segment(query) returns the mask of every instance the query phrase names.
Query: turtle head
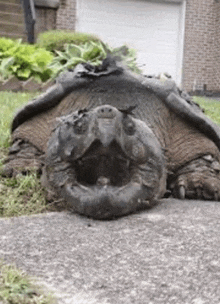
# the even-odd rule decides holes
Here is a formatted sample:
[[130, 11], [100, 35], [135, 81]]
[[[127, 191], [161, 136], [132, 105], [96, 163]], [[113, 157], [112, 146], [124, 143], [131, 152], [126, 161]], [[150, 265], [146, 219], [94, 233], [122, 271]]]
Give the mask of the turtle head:
[[162, 194], [165, 188], [164, 160], [162, 150], [158, 141], [149, 127], [142, 121], [133, 117], [129, 110], [121, 110], [109, 105], [103, 105], [90, 110], [82, 110], [60, 118], [57, 126], [52, 133], [48, 142], [48, 146], [46, 156], [46, 170], [47, 178], [51, 186], [56, 189], [63, 198], [68, 201], [76, 212], [95, 218], [102, 219], [107, 219], [123, 215], [137, 210], [139, 205], [145, 200], [152, 201]]

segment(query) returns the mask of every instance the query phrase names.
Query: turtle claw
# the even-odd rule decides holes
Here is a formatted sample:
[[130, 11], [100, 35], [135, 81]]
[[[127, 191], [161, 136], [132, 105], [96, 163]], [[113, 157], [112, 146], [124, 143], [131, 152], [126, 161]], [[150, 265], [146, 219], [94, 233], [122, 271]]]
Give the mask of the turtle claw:
[[181, 200], [185, 199], [186, 191], [185, 190], [185, 186], [181, 185], [180, 184], [178, 191], [178, 195], [179, 199], [183, 199]]
[[214, 199], [215, 201], [219, 201], [219, 196], [217, 190], [214, 194]]
[[173, 197], [176, 197], [180, 199], [186, 199], [212, 200], [219, 201], [220, 199], [220, 173], [219, 169], [220, 165], [219, 162], [213, 158], [206, 156], [200, 158], [193, 161], [188, 164], [183, 168], [176, 172], [168, 186], [172, 193]]
[[35, 171], [33, 172], [41, 173], [42, 168], [43, 164], [43, 152], [39, 151], [35, 146], [28, 142], [23, 141], [18, 139], [14, 143], [10, 149], [9, 152], [7, 159], [4, 161], [4, 165], [3, 168], [0, 173], [3, 177], [16, 177], [16, 176], [24, 174], [25, 175], [29, 173]]

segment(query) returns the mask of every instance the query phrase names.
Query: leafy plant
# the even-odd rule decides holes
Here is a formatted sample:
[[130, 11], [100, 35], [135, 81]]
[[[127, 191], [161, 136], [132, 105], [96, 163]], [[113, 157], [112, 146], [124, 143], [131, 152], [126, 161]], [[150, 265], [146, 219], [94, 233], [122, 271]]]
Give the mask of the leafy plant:
[[[51, 31], [45, 33], [44, 39], [41, 40], [41, 44], [54, 51], [51, 53], [38, 45], [21, 44], [21, 40], [13, 40], [4, 38], [0, 38], [0, 80], [7, 80], [11, 75], [15, 75], [19, 80], [26, 80], [33, 76], [38, 82], [44, 82], [50, 78], [54, 78], [62, 72], [71, 68], [73, 68], [79, 63], [85, 63], [87, 62], [95, 66], [99, 65], [109, 54], [118, 58], [118, 60], [122, 60], [132, 70], [139, 73], [141, 72], [136, 64], [135, 50], [131, 49], [124, 45], [124, 46], [117, 48], [112, 48], [100, 41], [99, 39], [92, 35], [79, 33], [74, 33], [58, 31]], [[49, 37], [47, 46], [45, 37]], [[75, 43], [65, 43], [69, 41], [75, 41]], [[55, 37], [51, 34], [54, 33]]]
[[44, 49], [38, 47], [34, 45], [22, 44], [20, 40], [14, 41], [10, 39], [0, 38], [0, 76], [3, 80], [7, 79], [11, 75], [15, 75], [18, 79], [22, 80], [26, 80], [33, 76], [36, 80], [41, 81], [45, 81], [49, 79], [52, 73], [52, 71], [46, 67], [52, 61], [53, 55], [49, 52]]
[[53, 59], [51, 64], [49, 66], [53, 71], [54, 78], [57, 75], [61, 72], [74, 67], [79, 63], [85, 63], [87, 62], [93, 64], [94, 66], [99, 65], [102, 61], [107, 55], [107, 53], [103, 46], [104, 45], [100, 42], [96, 42], [90, 41], [91, 42], [87, 42], [84, 44], [79, 46], [75, 44], [66, 44], [63, 52], [59, 51], [55, 51], [55, 52], [57, 56]]
[[13, 69], [12, 67], [14, 63], [14, 61], [15, 61], [13, 57], [9, 57], [7, 58], [3, 58], [1, 62], [0, 63], [0, 80], [2, 80], [3, 81], [7, 79], [12, 75], [12, 70], [11, 72], [10, 68]]
[[136, 58], [135, 57], [136, 52], [132, 49], [129, 49], [126, 45], [118, 48], [110, 48], [107, 44], [103, 44], [101, 41], [95, 42], [91, 41], [81, 45], [71, 44], [65, 44], [63, 52], [59, 51], [55, 51], [56, 55], [49, 66], [53, 71], [54, 78], [62, 72], [71, 68], [74, 68], [77, 64], [82, 63], [89, 63], [95, 66], [100, 65], [104, 59], [108, 56], [106, 55], [111, 55], [118, 58], [118, 60], [122, 60], [130, 69], [136, 72], [141, 73], [137, 66], [135, 62]]
[[14, 42], [14, 40], [2, 37], [1, 39], [0, 37], [0, 57], [2, 57], [7, 50], [13, 47], [17, 44], [19, 45], [21, 43], [21, 39], [19, 40], [15, 40]]
[[60, 73], [70, 68], [74, 68], [78, 63], [83, 63], [88, 62], [95, 66], [100, 64], [105, 57], [110, 54], [119, 58], [132, 70], [135, 72], [139, 73], [142, 71], [137, 67], [136, 60], [136, 51], [127, 47], [126, 45], [116, 48], [112, 48], [103, 42], [97, 37], [91, 34], [81, 33], [63, 30], [53, 30], [42, 33], [38, 36], [37, 42], [40, 47], [43, 47], [50, 51], [54, 53], [55, 56], [49, 66], [53, 71], [53, 77], [55, 77]]

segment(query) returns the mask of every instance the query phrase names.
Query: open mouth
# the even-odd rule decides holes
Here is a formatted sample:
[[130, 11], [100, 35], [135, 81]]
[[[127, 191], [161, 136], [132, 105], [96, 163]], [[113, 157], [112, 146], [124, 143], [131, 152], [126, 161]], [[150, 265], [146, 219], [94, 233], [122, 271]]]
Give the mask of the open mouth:
[[113, 141], [108, 147], [104, 147], [99, 140], [95, 140], [82, 157], [76, 160], [73, 165], [75, 169], [77, 181], [78, 182], [88, 187], [94, 185], [104, 186], [109, 185], [113, 186], [120, 187], [126, 184], [130, 181], [131, 177], [131, 171], [132, 165], [130, 160], [126, 156], [117, 142]]
[[159, 143], [150, 129], [143, 122], [132, 118], [110, 106], [106, 105], [95, 108], [92, 112], [72, 114], [63, 118], [60, 123], [54, 130], [50, 139], [49, 139], [46, 157], [46, 178], [55, 191], [70, 204], [75, 212], [98, 219], [108, 219], [131, 213], [139, 208], [140, 203], [144, 200], [152, 201], [157, 195], [158, 189], [163, 173], [163, 157]]
[[72, 210], [84, 215], [97, 219], [110, 219], [130, 213], [136, 210], [140, 204], [141, 200], [146, 198], [149, 190], [148, 186], [143, 185], [142, 178], [145, 174], [145, 168], [141, 167], [133, 160], [128, 158], [118, 143], [114, 139], [108, 146], [104, 146], [101, 141], [96, 139], [89, 147], [81, 157], [74, 159], [69, 158], [68, 162], [60, 161], [47, 166], [47, 177], [52, 183], [60, 194], [70, 205]]
[[129, 213], [143, 207], [143, 200], [153, 197], [155, 185], [155, 170], [152, 171], [149, 164], [139, 164], [127, 156], [115, 139], [107, 146], [103, 145], [100, 140], [96, 139], [89, 147], [82, 156], [69, 162], [69, 168], [71, 173], [68, 178], [68, 180], [61, 189], [61, 194], [67, 201], [72, 203], [72, 210], [84, 215], [97, 219], [112, 219]]

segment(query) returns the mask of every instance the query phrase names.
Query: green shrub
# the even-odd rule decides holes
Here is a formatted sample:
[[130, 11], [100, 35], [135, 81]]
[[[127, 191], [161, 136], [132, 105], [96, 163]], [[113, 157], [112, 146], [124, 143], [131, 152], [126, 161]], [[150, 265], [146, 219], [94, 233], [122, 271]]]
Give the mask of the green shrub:
[[0, 37], [0, 54], [5, 52], [9, 49], [13, 47], [17, 44], [18, 46], [21, 42], [21, 40], [14, 41], [14, 40], [2, 37], [1, 39]]
[[21, 43], [21, 40], [14, 41], [10, 39], [0, 38], [0, 79], [6, 80], [10, 75], [15, 75], [18, 79], [22, 80], [26, 80], [33, 76], [36, 80], [41, 81], [45, 81], [49, 79], [52, 73], [52, 71], [46, 67], [52, 61], [53, 55], [48, 51], [35, 45], [30, 45]]
[[[136, 72], [140, 72], [136, 64], [135, 51], [124, 45], [124, 46], [117, 48], [112, 48], [105, 44], [96, 37], [92, 35], [81, 33], [76, 33], [64, 31], [51, 31], [43, 33], [40, 37], [39, 44], [35, 45], [30, 45], [21, 43], [21, 40], [13, 40], [5, 38], [0, 38], [0, 80], [7, 80], [11, 75], [15, 75], [20, 80], [26, 80], [33, 76], [37, 81], [44, 82], [50, 78], [54, 78], [64, 71], [70, 68], [74, 68], [79, 63], [85, 63], [87, 62], [95, 66], [101, 64], [102, 60], [106, 58], [108, 54], [119, 57], [132, 70]], [[45, 49], [45, 48], [50, 49], [51, 52]], [[67, 43], [71, 41], [75, 43]]]
[[43, 33], [39, 34], [38, 38], [37, 39], [37, 43], [40, 47], [44, 48], [49, 51], [54, 52], [55, 50], [58, 51], [64, 51], [64, 48], [65, 44], [73, 44], [80, 45], [90, 41], [96, 42], [101, 41], [99, 38], [94, 35], [83, 33], [79, 33], [71, 31], [63, 30], [50, 30], [52, 31], [47, 31]]
[[49, 66], [53, 71], [53, 74], [55, 78], [60, 73], [70, 68], [76, 67], [75, 66], [79, 63], [86, 63], [86, 62], [90, 63], [94, 65], [98, 65], [101, 63], [102, 59], [106, 58], [107, 54], [107, 53], [101, 42], [95, 42], [91, 41], [89, 42], [85, 42], [87, 43], [81, 45], [71, 44], [66, 44], [63, 52], [61, 51], [55, 51], [56, 55]]
[[111, 48], [106, 44], [99, 42], [90, 41], [81, 45], [71, 44], [66, 44], [64, 47], [64, 51], [55, 51], [56, 57], [54, 57], [51, 63], [48, 67], [53, 70], [53, 77], [57, 76], [62, 72], [71, 68], [74, 68], [77, 64], [82, 63], [89, 63], [95, 66], [100, 65], [103, 59], [105, 59], [109, 53], [112, 56], [118, 57], [132, 70], [139, 73], [142, 72], [138, 68], [135, 61], [136, 60], [135, 56], [136, 52], [132, 49], [129, 49], [126, 45], [118, 48]]

